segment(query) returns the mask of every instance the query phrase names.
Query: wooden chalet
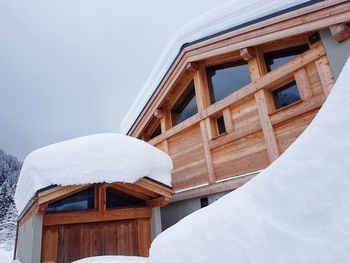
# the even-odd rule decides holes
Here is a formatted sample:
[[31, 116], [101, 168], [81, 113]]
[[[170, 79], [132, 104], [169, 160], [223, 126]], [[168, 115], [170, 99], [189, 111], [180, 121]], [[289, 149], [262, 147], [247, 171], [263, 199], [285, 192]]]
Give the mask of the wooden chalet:
[[[278, 158], [298, 137], [308, 126], [324, 103], [350, 52], [350, 0], [327, 0], [308, 2], [232, 28], [184, 45], [180, 52], [138, 117], [128, 131], [128, 135], [144, 140], [168, 154], [172, 159], [174, 166], [172, 173], [172, 190], [145, 177], [133, 184], [120, 183], [62, 187], [55, 187], [38, 192], [19, 219], [18, 236], [29, 230], [32, 240], [42, 240], [38, 243], [28, 244], [18, 238], [14, 257], [29, 258], [21, 262], [70, 262], [81, 257], [108, 254], [133, 255], [147, 256], [151, 240], [151, 231], [155, 235], [174, 224], [186, 215], [211, 203], [221, 196], [243, 185]], [[69, 200], [84, 200], [82, 209], [75, 211], [61, 211], [69, 206]], [[151, 222], [157, 214], [159, 223]], [[29, 251], [42, 251], [35, 255]]]
[[172, 192], [169, 187], [149, 178], [142, 178], [133, 184], [116, 182], [110, 184], [104, 183], [98, 184], [67, 186], [52, 186], [39, 191], [27, 206], [18, 219], [18, 226], [16, 244], [15, 258], [19, 258], [21, 262], [68, 263], [85, 257], [103, 255], [148, 256], [154, 224], [154, 213], [152, 216], [152, 208], [162, 206], [168, 203]]
[[161, 208], [162, 228], [166, 229], [188, 214], [209, 204], [224, 194], [244, 184], [279, 157], [292, 144], [311, 122], [325, 101], [331, 90], [336, 78], [350, 53], [350, 2], [341, 0], [311, 1], [202, 39], [183, 46], [180, 52], [138, 117], [128, 131], [128, 135], [140, 138], [157, 147], [170, 155], [174, 164], [172, 179], [174, 194], [169, 205]]

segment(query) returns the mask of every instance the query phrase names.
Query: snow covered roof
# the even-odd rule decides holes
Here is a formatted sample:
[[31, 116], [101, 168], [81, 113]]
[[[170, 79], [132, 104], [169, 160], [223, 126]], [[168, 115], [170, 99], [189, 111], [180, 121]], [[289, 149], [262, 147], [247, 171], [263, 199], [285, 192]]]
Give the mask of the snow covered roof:
[[181, 51], [184, 45], [191, 45], [191, 43], [196, 43], [206, 38], [211, 37], [255, 23], [268, 18], [274, 15], [279, 15], [285, 12], [289, 12], [293, 9], [298, 8], [307, 4], [312, 4], [316, 2], [320, 2], [320, 0], [267, 0], [269, 1], [255, 0], [244, 1], [238, 0], [234, 0], [208, 12], [200, 16], [181, 27], [167, 45], [153, 69], [150, 75], [122, 121], [120, 128], [122, 134], [127, 134], [160, 84], [162, 80]]
[[188, 262], [210, 263], [214, 262], [229, 263], [236, 260], [241, 263], [256, 262], [283, 263], [338, 262], [350, 262], [350, 169], [349, 165], [350, 147], [350, 108], [348, 104], [350, 100], [350, 57], [325, 103], [315, 118], [303, 133], [281, 156], [266, 169], [242, 187], [228, 194], [211, 205], [188, 216], [158, 236], [152, 243], [150, 254], [150, 263], [163, 263], [165, 258], [167, 263]]
[[115, 182], [120, 182], [133, 183], [143, 177], [148, 177], [166, 185], [171, 185], [171, 179], [172, 161], [168, 155], [149, 144], [141, 140], [128, 136], [117, 134], [96, 134], [66, 141], [50, 145], [39, 149], [29, 154], [24, 161], [19, 178], [16, 190], [15, 200], [18, 211], [21, 213], [30, 200], [38, 190], [53, 185], [61, 185], [63, 186], [104, 182], [110, 183]]

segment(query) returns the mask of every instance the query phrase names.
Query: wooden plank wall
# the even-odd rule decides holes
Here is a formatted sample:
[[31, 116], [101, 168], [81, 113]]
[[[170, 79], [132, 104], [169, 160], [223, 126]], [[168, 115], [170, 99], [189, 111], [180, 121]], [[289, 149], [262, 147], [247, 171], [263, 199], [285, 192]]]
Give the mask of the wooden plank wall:
[[[217, 103], [210, 105], [208, 98], [207, 86], [203, 62], [190, 65], [196, 87], [197, 102], [199, 113], [180, 124], [162, 131], [161, 135], [148, 142], [171, 155], [174, 165], [172, 177], [173, 188], [175, 191], [213, 183], [236, 176], [260, 170], [265, 168], [291, 145], [310, 123], [324, 102], [334, 81], [324, 49], [321, 41], [310, 45], [309, 50], [267, 74], [262, 54], [268, 50], [288, 47], [288, 40], [284, 40], [280, 46], [275, 42], [271, 45], [265, 45], [246, 50], [242, 52], [248, 59], [252, 82]], [[296, 81], [301, 98], [298, 102], [276, 110], [272, 98], [272, 90], [294, 79]], [[223, 116], [227, 132], [221, 135], [217, 135], [215, 120], [218, 116]], [[297, 45], [301, 43], [307, 44], [307, 35], [293, 40], [290, 44]], [[233, 57], [237, 59], [236, 52]]]

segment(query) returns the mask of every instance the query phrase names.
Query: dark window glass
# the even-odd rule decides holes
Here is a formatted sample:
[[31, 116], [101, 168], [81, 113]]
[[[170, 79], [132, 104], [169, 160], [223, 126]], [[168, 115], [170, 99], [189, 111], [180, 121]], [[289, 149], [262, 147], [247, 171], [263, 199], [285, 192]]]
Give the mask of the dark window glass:
[[200, 202], [201, 208], [205, 207], [209, 205], [208, 198], [206, 197], [202, 198], [201, 197]]
[[65, 198], [55, 202], [48, 205], [48, 211], [51, 212], [73, 211], [77, 210], [81, 210], [94, 209], [95, 192], [93, 187], [86, 190], [80, 192], [71, 196]]
[[295, 57], [308, 50], [310, 46], [306, 45], [302, 45], [304, 46], [300, 46], [281, 50], [271, 52], [267, 53], [264, 55], [267, 68], [268, 72], [269, 71], [273, 70], [291, 60]]
[[211, 102], [214, 103], [220, 100], [251, 82], [249, 68], [245, 61], [238, 61], [238, 62], [207, 68], [207, 74], [209, 87], [211, 98]]
[[274, 91], [273, 90], [273, 95], [276, 106], [277, 109], [288, 105], [300, 100], [300, 97], [298, 89], [295, 81], [293, 81], [289, 83]]
[[161, 126], [160, 123], [150, 136], [150, 139], [152, 139], [156, 137], [161, 134]]
[[225, 123], [224, 120], [223, 116], [220, 117], [216, 119], [218, 129], [218, 133], [221, 134], [225, 133], [226, 131]]
[[145, 204], [145, 201], [143, 200], [127, 194], [111, 187], [110, 187], [106, 189], [106, 207], [109, 208], [129, 207], [136, 206], [140, 206]]
[[198, 112], [194, 85], [193, 80], [189, 85], [175, 104], [171, 111], [172, 116], [172, 120], [173, 126], [174, 126], [192, 116]]

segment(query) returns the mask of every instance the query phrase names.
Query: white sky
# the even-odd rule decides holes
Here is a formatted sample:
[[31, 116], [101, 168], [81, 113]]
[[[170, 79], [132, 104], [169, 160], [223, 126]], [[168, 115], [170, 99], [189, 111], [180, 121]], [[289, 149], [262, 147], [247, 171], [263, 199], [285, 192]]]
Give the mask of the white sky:
[[119, 124], [167, 43], [180, 26], [199, 15], [229, 0], [186, 0], [168, 1], [154, 0], [140, 1], [132, 0], [126, 1], [98, 0], [62, 0], [58, 1], [42, 0], [34, 1], [0, 0], [0, 148], [22, 159], [32, 150], [52, 143], [71, 138], [101, 132], [119, 132]]

